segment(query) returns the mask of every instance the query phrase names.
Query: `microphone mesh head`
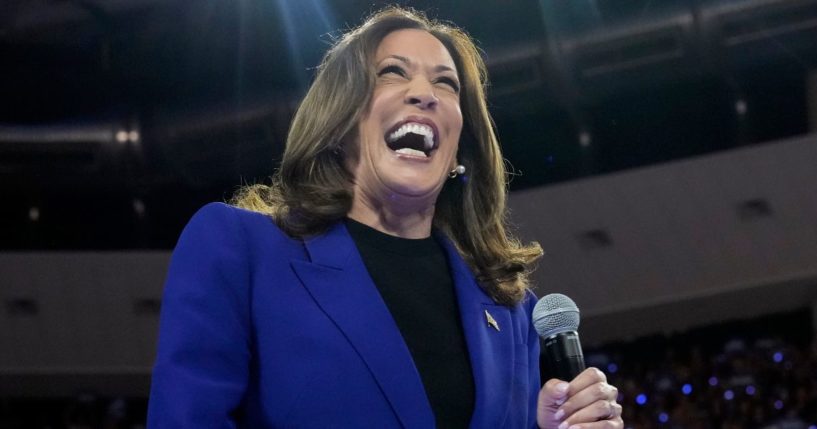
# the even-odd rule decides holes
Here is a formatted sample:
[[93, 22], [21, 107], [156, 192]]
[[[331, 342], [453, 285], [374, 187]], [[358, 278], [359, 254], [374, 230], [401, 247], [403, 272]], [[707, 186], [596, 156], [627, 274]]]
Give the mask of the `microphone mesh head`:
[[580, 320], [579, 310], [573, 300], [562, 294], [555, 293], [544, 296], [537, 302], [532, 313], [532, 318], [533, 324], [538, 334], [542, 337], [547, 337], [561, 332], [570, 331], [577, 331], [579, 326]]

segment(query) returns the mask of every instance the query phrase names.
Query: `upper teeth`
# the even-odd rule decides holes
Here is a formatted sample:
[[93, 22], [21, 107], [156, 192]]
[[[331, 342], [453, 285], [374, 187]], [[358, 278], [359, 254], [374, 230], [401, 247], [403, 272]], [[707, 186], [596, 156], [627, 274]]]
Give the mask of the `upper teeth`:
[[407, 134], [412, 133], [424, 136], [424, 146], [426, 150], [432, 149], [434, 145], [434, 133], [432, 128], [424, 124], [409, 122], [401, 126], [389, 135], [388, 138], [389, 143], [393, 142], [401, 138]]

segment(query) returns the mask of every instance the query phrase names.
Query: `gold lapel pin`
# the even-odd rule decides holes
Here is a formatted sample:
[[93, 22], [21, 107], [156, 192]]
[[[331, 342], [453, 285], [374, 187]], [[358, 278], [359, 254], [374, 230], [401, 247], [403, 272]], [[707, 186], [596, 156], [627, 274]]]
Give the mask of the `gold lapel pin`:
[[484, 310], [486, 318], [488, 325], [492, 327], [498, 331], [500, 331], [500, 328], [497, 322], [487, 310]]

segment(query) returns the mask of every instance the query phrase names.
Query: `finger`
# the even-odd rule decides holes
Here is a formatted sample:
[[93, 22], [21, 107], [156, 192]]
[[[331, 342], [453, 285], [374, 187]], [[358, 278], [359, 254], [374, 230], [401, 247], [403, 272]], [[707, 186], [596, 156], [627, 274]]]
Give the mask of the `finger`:
[[555, 417], [556, 413], [567, 398], [569, 386], [567, 382], [557, 379], [551, 379], [543, 386], [539, 393], [537, 407], [537, 422], [540, 427], [554, 427], [560, 423], [564, 413], [559, 416], [559, 418]]
[[[559, 417], [568, 417], [576, 415], [580, 411], [586, 408], [595, 406], [599, 403], [614, 404], [618, 395], [618, 389], [614, 386], [610, 385], [605, 382], [597, 382], [584, 388], [580, 391], [570, 394], [568, 398], [557, 411], [556, 415]], [[578, 420], [575, 417], [572, 421], [576, 422], [581, 421], [593, 421], [598, 418], [592, 418], [589, 420], [583, 418]], [[607, 414], [597, 414], [599, 415], [590, 414], [599, 418], [607, 416]], [[586, 413], [578, 415], [588, 415]]]
[[622, 406], [614, 401], [600, 400], [577, 411], [566, 419], [559, 427], [561, 429], [567, 428], [576, 429], [576, 424], [581, 424], [580, 428], [609, 427], [617, 427], [617, 426], [590, 424], [596, 422], [608, 422], [615, 423], [621, 421]]
[[[615, 403], [617, 395], [617, 388], [606, 383], [596, 383], [570, 396], [560, 407], [558, 411], [562, 411], [561, 416], [571, 417], [575, 415], [585, 415], [588, 413], [580, 414], [581, 411], [589, 408], [598, 407], [600, 403], [609, 404]], [[585, 419], [575, 419], [571, 420], [577, 422], [584, 421], [594, 421], [598, 418], [605, 417], [609, 415], [603, 412], [591, 414], [597, 418]], [[609, 412], [609, 410], [602, 410]]]
[[542, 388], [539, 392], [539, 403], [548, 406], [558, 406], [563, 404], [567, 398], [568, 392], [571, 386], [565, 381], [560, 380], [557, 378], [551, 378]]
[[[591, 367], [581, 373], [569, 383], [554, 378], [549, 380], [540, 391], [539, 401], [541, 405], [543, 401], [548, 405], [562, 405], [566, 400], [587, 389], [588, 387], [600, 382], [606, 383], [606, 376], [599, 370]], [[579, 406], [583, 403], [579, 402], [575, 406]], [[586, 392], [583, 396], [587, 396]], [[600, 397], [594, 399], [601, 399]]]
[[607, 383], [607, 376], [601, 371], [594, 367], [591, 367], [586, 369], [574, 378], [570, 383], [570, 387], [569, 391], [571, 395], [576, 392], [580, 391], [596, 383], [602, 382]]
[[624, 425], [623, 421], [620, 417], [617, 418], [588, 423], [577, 424], [570, 426], [559, 426], [559, 428], [570, 429], [623, 429]]

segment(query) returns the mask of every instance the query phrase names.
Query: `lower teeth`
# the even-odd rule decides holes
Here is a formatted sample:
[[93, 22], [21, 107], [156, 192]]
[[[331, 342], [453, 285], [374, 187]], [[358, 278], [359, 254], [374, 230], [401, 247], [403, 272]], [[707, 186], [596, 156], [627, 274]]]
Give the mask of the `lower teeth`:
[[424, 152], [417, 150], [409, 148], [402, 148], [395, 151], [396, 152], [401, 154], [417, 156], [428, 157], [427, 156]]

